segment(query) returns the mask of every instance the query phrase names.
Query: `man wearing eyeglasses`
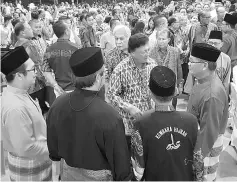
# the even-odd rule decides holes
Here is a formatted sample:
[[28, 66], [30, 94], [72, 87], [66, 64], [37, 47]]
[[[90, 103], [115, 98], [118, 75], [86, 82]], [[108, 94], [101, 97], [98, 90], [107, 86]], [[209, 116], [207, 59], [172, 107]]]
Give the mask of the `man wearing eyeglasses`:
[[[221, 53], [218, 59], [217, 60], [216, 65], [217, 63], [216, 72], [217, 74], [221, 80], [226, 90], [227, 95], [229, 95], [230, 78], [231, 72], [231, 61], [230, 57], [226, 54], [222, 52]], [[222, 37], [222, 32], [220, 31], [211, 31], [208, 42], [208, 44], [213, 46], [219, 50], [220, 50], [223, 45]]]
[[23, 46], [19, 46], [2, 57], [1, 63], [2, 73], [5, 74], [8, 85], [4, 91], [2, 96], [1, 119], [2, 135], [4, 148], [8, 151], [8, 157], [9, 173], [11, 181], [50, 181], [52, 178], [52, 163], [49, 157], [46, 136], [46, 123], [42, 114], [39, 104], [31, 98], [27, 91], [34, 84], [36, 77], [36, 71], [34, 62], [30, 58]]
[[197, 156], [199, 157], [195, 157], [194, 165], [198, 168], [198, 181], [214, 181], [216, 178], [216, 173], [219, 163], [219, 156], [222, 151], [223, 147], [223, 136], [227, 124], [228, 114], [228, 100], [226, 92], [224, 87], [221, 81], [216, 73], [217, 60], [221, 53], [221, 51], [210, 45], [203, 43], [198, 43], [193, 46], [190, 58], [189, 67], [190, 73], [197, 79], [197, 83], [193, 87], [188, 103], [188, 112], [194, 114], [198, 119], [200, 127], [199, 133], [197, 138], [197, 142], [195, 148], [195, 152], [200, 155]]

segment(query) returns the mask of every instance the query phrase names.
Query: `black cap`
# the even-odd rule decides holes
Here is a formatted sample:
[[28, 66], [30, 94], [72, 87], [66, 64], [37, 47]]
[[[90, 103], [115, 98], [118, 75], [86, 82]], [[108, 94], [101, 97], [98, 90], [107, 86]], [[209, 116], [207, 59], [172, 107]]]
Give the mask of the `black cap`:
[[83, 77], [88, 76], [100, 70], [102, 67], [104, 63], [103, 56], [100, 48], [94, 47], [90, 47], [86, 48], [83, 48], [78, 50], [73, 53], [69, 61], [71, 68], [76, 77]]
[[176, 76], [174, 72], [170, 69], [168, 67], [162, 66], [156, 66], [151, 70], [149, 83], [149, 87], [152, 93], [157, 96], [163, 97], [167, 97], [171, 96], [175, 93], [176, 83]]
[[209, 39], [217, 39], [222, 40], [222, 31], [220, 31], [214, 30], [210, 32]]
[[212, 46], [205, 43], [197, 43], [193, 45], [191, 55], [197, 58], [203, 59], [203, 60], [212, 62], [216, 62], [218, 58], [221, 53], [221, 51]]
[[237, 17], [234, 16], [230, 14], [225, 14], [224, 21], [228, 23], [229, 24], [233, 25], [237, 24]]
[[28, 54], [23, 46], [19, 46], [14, 49], [10, 50], [8, 53], [4, 54], [1, 58], [1, 72], [6, 75], [10, 74], [18, 68], [29, 59], [29, 55]]

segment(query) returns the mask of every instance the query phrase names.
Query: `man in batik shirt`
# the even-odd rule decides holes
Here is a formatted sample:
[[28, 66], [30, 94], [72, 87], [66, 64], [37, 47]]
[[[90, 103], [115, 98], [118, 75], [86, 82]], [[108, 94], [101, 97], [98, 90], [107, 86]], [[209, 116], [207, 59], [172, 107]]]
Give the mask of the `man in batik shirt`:
[[108, 54], [106, 58], [105, 64], [106, 70], [106, 81], [108, 82], [111, 75], [116, 66], [123, 60], [128, 57], [128, 40], [131, 35], [131, 33], [130, 29], [126, 26], [123, 25], [119, 25], [114, 28], [113, 33], [115, 37], [115, 41], [116, 47], [112, 50]]
[[121, 62], [114, 70], [111, 76], [109, 84], [107, 96], [111, 103], [119, 112], [123, 119], [125, 127], [125, 133], [127, 136], [128, 142], [129, 147], [130, 145], [130, 138], [134, 120], [142, 115], [146, 111], [154, 108], [154, 104], [151, 100], [149, 92], [148, 84], [150, 72], [152, 68], [156, 66], [156, 62], [149, 57], [149, 40], [147, 36], [141, 33], [134, 35], [130, 37], [128, 44], [128, 49], [130, 56]]

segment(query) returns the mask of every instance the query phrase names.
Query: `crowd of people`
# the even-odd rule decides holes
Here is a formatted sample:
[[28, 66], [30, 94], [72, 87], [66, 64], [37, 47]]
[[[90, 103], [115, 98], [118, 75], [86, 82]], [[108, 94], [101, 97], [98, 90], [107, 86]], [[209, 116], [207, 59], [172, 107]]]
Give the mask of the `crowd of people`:
[[[6, 2], [1, 4], [0, 26], [1, 34], [1, 123], [3, 147], [7, 154], [10, 180], [16, 181], [48, 181], [52, 180], [73, 181], [91, 181], [104, 180], [127, 181], [131, 180], [162, 181], [216, 181], [217, 171], [221, 165], [228, 170], [228, 176], [236, 176], [237, 165], [237, 2], [233, 0], [197, 0], [195, 1], [172, 1], [167, 6], [162, 2], [118, 2], [114, 1], [76, 4], [67, 2], [53, 5], [36, 5], [31, 3], [25, 8], [19, 0], [16, 4]], [[227, 162], [219, 165], [219, 158], [224, 149], [223, 142], [226, 129], [231, 132], [231, 140], [224, 152]], [[187, 110], [183, 112], [176, 110], [178, 98], [182, 95], [188, 98]]]

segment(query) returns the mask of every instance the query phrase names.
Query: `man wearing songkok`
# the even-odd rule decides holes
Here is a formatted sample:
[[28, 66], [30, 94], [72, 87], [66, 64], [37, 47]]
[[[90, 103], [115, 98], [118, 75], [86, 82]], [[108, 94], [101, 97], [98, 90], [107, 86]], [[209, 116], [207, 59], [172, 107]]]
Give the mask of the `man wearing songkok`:
[[231, 86], [230, 103], [229, 115], [229, 119], [233, 128], [233, 131], [231, 137], [231, 141], [229, 144], [222, 153], [221, 157], [223, 160], [220, 159], [220, 163], [218, 171], [219, 171], [219, 178], [220, 178], [226, 181], [237, 181], [237, 172], [236, 174], [237, 168], [237, 67], [236, 65], [233, 69], [233, 82], [231, 82]]
[[146, 111], [154, 108], [154, 103], [150, 97], [148, 85], [150, 73], [151, 69], [156, 66], [156, 62], [149, 57], [149, 39], [145, 34], [139, 33], [130, 37], [128, 44], [128, 49], [130, 56], [122, 61], [118, 65], [114, 70], [111, 76], [109, 84], [107, 96], [112, 105], [118, 110], [123, 119], [126, 133], [127, 137], [128, 144], [130, 147], [130, 141], [131, 133], [133, 126], [133, 121], [142, 115]]
[[[222, 52], [221, 53], [216, 62], [216, 72], [219, 77], [221, 80], [225, 88], [227, 95], [229, 95], [230, 80], [231, 70], [231, 61], [229, 56]], [[209, 38], [208, 43], [209, 44], [220, 50], [223, 44], [222, 37], [222, 32], [220, 31], [211, 31]]]
[[36, 76], [36, 69], [33, 61], [29, 57], [23, 46], [19, 46], [2, 57], [1, 63], [2, 73], [6, 74], [6, 79], [8, 83], [7, 88], [3, 91], [1, 113], [1, 121], [3, 144], [8, 153], [9, 176], [12, 181], [50, 181], [52, 178], [52, 163], [49, 156], [46, 139], [46, 123], [40, 109], [38, 102], [33, 100], [29, 95], [27, 91], [32, 84], [34, 84]]
[[73, 92], [64, 94], [57, 98], [50, 109], [47, 120], [47, 139], [50, 158], [54, 161], [62, 161], [63, 168], [61, 178], [64, 181], [91, 181], [104, 180], [108, 181], [113, 180], [120, 181], [124, 180], [127, 181], [133, 179], [133, 174], [130, 168], [130, 159], [126, 141], [125, 132], [122, 120], [118, 113], [109, 105], [104, 101], [104, 63], [102, 53], [100, 48], [83, 48], [74, 52], [69, 61], [71, 68], [76, 77], [76, 88]]
[[223, 25], [224, 32], [226, 28], [228, 33], [223, 37], [223, 45], [221, 49], [221, 51], [225, 53], [230, 57], [231, 61], [231, 68], [233, 69], [234, 66], [237, 65], [237, 29], [237, 13], [235, 13], [235, 17], [232, 13], [232, 15], [228, 14], [225, 15], [224, 20], [226, 24], [227, 25]]
[[216, 173], [219, 162], [219, 156], [222, 150], [223, 146], [223, 136], [227, 124], [228, 114], [228, 101], [226, 92], [224, 87], [221, 81], [216, 73], [216, 62], [221, 53], [221, 51], [210, 45], [204, 43], [194, 44], [190, 57], [189, 68], [190, 73], [196, 78], [197, 78], [197, 82], [194, 86], [188, 102], [188, 111], [193, 114], [197, 117], [199, 122], [200, 128], [195, 149], [201, 156], [194, 164], [199, 166], [197, 174], [197, 178], [202, 181], [205, 180], [212, 181], [216, 179]]
[[172, 105], [172, 100], [175, 95], [176, 89], [176, 75], [172, 70], [164, 66], [158, 66], [153, 68], [150, 74], [149, 87], [151, 92], [151, 96], [155, 103], [155, 111], [145, 115], [134, 123], [134, 130], [132, 134], [132, 162], [135, 175], [138, 180], [155, 181], [193, 181], [194, 179], [192, 164], [194, 154], [194, 150], [198, 131], [198, 121], [195, 116], [187, 112], [179, 112], [174, 109]]

